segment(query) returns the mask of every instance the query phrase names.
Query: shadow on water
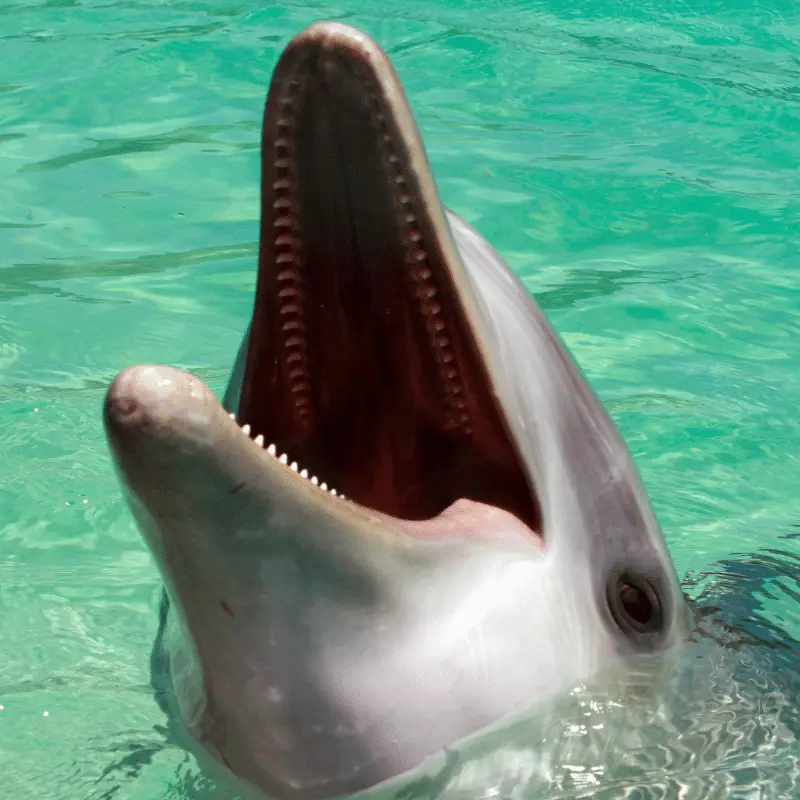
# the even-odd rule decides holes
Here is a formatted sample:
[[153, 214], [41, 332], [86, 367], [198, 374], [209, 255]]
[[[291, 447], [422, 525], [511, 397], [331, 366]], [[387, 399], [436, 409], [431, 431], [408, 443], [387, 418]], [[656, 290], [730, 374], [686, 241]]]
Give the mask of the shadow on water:
[[560, 285], [533, 292], [537, 302], [544, 311], [551, 311], [571, 308], [585, 301], [597, 298], [607, 297], [624, 290], [631, 285], [652, 284], [668, 284], [695, 277], [697, 274], [688, 274], [662, 269], [657, 272], [633, 266], [620, 267], [603, 264], [603, 266], [593, 266], [566, 268], [560, 273]]
[[213, 145], [218, 148], [239, 151], [257, 150], [260, 145], [255, 137], [253, 141], [241, 142], [221, 141], [214, 136], [223, 132], [240, 131], [260, 131], [260, 126], [254, 123], [244, 123], [237, 125], [213, 125], [197, 126], [144, 137], [95, 140], [93, 146], [80, 151], [37, 162], [27, 164], [19, 168], [18, 173], [27, 173], [61, 169], [86, 161], [118, 156], [162, 151], [174, 146], [187, 144], [202, 145]]
[[[800, 641], [797, 637], [800, 627], [800, 525], [797, 530], [783, 535], [787, 548], [768, 548], [754, 553], [720, 561], [712, 568], [697, 574], [690, 573], [682, 583], [697, 617], [697, 632], [699, 636], [711, 636], [726, 647], [736, 649], [761, 648], [776, 672], [784, 671], [793, 689], [788, 710], [792, 714], [793, 729], [800, 740]], [[792, 618], [784, 619], [772, 612], [771, 607], [794, 610]]]
[[210, 262], [248, 258], [255, 264], [258, 250], [257, 242], [232, 245], [213, 246], [178, 252], [172, 252], [111, 260], [80, 260], [76, 259], [35, 263], [21, 263], [1, 269], [0, 302], [31, 295], [72, 295], [57, 282], [75, 279], [98, 279], [145, 275], [190, 267]]

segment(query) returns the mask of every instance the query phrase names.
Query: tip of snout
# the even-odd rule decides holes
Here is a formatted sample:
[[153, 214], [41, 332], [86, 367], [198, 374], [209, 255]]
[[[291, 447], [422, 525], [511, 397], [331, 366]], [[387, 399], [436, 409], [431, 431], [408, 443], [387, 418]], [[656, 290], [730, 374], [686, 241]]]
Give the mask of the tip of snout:
[[125, 370], [114, 379], [106, 395], [104, 410], [104, 421], [110, 438], [120, 440], [135, 433], [165, 440], [183, 439], [195, 437], [207, 429], [213, 409], [212, 400], [218, 407], [218, 403], [206, 386], [188, 373], [168, 367], [145, 365], [138, 365]]
[[293, 49], [298, 46], [311, 45], [318, 49], [327, 50], [354, 50], [365, 55], [378, 49], [377, 45], [365, 34], [360, 30], [339, 22], [321, 21], [307, 27], [293, 38], [287, 49]]
[[344, 76], [361, 77], [370, 74], [381, 76], [394, 73], [385, 53], [379, 45], [363, 32], [344, 24], [335, 22], [318, 22], [303, 30], [290, 41], [280, 59], [275, 75], [280, 83], [282, 73], [298, 67], [304, 67], [318, 72], [319, 76], [336, 75], [333, 85]]

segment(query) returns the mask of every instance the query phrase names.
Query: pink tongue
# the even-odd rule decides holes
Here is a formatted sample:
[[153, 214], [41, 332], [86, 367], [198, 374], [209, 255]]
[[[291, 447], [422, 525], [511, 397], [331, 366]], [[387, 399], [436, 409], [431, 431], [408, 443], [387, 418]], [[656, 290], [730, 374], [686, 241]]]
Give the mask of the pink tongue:
[[418, 538], [429, 539], [451, 536], [464, 536], [514, 542], [523, 541], [529, 545], [532, 538], [544, 550], [544, 542], [540, 535], [529, 528], [515, 516], [500, 508], [466, 499], [459, 499], [434, 518], [422, 521], [410, 520], [395, 520], [408, 535]]

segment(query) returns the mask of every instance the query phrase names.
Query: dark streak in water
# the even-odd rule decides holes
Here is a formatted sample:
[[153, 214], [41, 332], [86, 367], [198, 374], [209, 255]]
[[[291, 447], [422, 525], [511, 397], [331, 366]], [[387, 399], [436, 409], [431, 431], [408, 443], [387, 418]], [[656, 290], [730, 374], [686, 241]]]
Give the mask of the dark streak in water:
[[252, 142], [234, 143], [215, 140], [213, 135], [233, 130], [258, 131], [258, 125], [244, 123], [236, 126], [200, 126], [180, 129], [162, 134], [139, 138], [94, 140], [94, 146], [80, 151], [37, 162], [27, 164], [19, 169], [18, 173], [28, 173], [60, 169], [89, 160], [126, 155], [161, 151], [173, 146], [185, 144], [213, 145], [222, 149], [245, 151], [257, 149], [259, 145], [256, 136]]
[[0, 302], [22, 296], [41, 294], [70, 296], [88, 302], [113, 302], [109, 300], [81, 298], [74, 294], [66, 292], [57, 286], [48, 286], [42, 284], [61, 281], [90, 278], [104, 278], [157, 273], [207, 262], [249, 258], [255, 263], [257, 252], [257, 242], [245, 244], [202, 248], [195, 250], [141, 256], [129, 259], [103, 261], [81, 260], [50, 261], [39, 263], [22, 263], [0, 269]]

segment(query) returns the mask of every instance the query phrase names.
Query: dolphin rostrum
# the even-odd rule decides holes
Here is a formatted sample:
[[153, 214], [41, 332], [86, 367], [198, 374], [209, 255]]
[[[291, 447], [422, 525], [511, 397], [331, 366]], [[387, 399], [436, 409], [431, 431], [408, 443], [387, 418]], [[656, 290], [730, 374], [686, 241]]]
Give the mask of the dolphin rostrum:
[[384, 52], [363, 33], [340, 24], [319, 23], [300, 33], [285, 49], [274, 71], [263, 119], [260, 250], [253, 316], [222, 406], [203, 382], [167, 367], [135, 366], [117, 376], [106, 395], [105, 426], [120, 479], [165, 583], [166, 595], [153, 661], [169, 692], [168, 708], [192, 741], [245, 782], [280, 798], [323, 798], [365, 789], [410, 769], [449, 745], [630, 655], [663, 650], [686, 638], [687, 613], [673, 566], [632, 460], [616, 428], [530, 295], [483, 238], [441, 205], [422, 142], [398, 78]]

